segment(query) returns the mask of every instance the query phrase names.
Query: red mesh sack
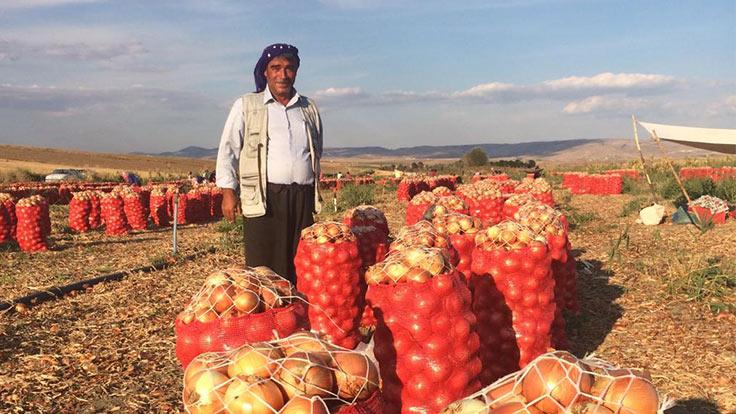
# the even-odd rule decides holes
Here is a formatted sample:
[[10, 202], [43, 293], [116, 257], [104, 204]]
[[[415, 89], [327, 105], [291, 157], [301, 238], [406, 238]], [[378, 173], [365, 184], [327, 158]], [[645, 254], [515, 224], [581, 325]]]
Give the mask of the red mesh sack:
[[[532, 230], [533, 232], [546, 238], [548, 247], [552, 258], [552, 266], [555, 283], [555, 298], [559, 314], [562, 309], [578, 312], [575, 266], [574, 261], [571, 255], [571, 245], [568, 239], [568, 234], [565, 220], [560, 212], [546, 205], [538, 204], [527, 204], [519, 209], [516, 215], [516, 221]], [[557, 327], [564, 326], [564, 320], [555, 322]], [[553, 330], [553, 334], [564, 336], [564, 331], [558, 332]], [[573, 263], [568, 266], [568, 262]]]
[[384, 259], [388, 251], [389, 243], [388, 238], [385, 232], [372, 226], [353, 226], [349, 228], [355, 236], [358, 244], [358, 251], [361, 262], [361, 268], [363, 271], [372, 265]]
[[124, 210], [124, 200], [115, 192], [108, 193], [104, 193], [100, 201], [101, 205], [101, 214], [105, 224], [105, 234], [109, 236], [118, 236], [128, 234], [129, 228]]
[[711, 221], [715, 224], [725, 224], [729, 209], [727, 203], [719, 198], [707, 195], [704, 195], [693, 201], [688, 205], [688, 209], [696, 215], [702, 222]]
[[431, 205], [437, 201], [437, 197], [432, 193], [428, 191], [423, 191], [412, 198], [406, 209], [406, 219], [405, 221], [407, 226], [411, 226], [421, 220]]
[[542, 177], [534, 179], [525, 178], [519, 186], [517, 186], [515, 191], [518, 193], [529, 193], [536, 199], [542, 203], [550, 206], [554, 206], [554, 200], [551, 185]]
[[89, 219], [89, 214], [92, 209], [92, 203], [90, 200], [89, 194], [85, 191], [72, 194], [72, 198], [69, 202], [69, 228], [78, 233], [83, 233], [90, 230]]
[[438, 186], [432, 189], [432, 193], [439, 197], [449, 196], [453, 195], [453, 191], [447, 187], [445, 186]]
[[194, 296], [184, 310], [177, 317], [175, 322], [176, 344], [176, 355], [183, 367], [187, 366], [194, 357], [205, 352], [232, 350], [244, 344], [288, 336], [297, 330], [306, 328], [306, 312], [303, 300], [297, 296], [290, 283], [266, 267], [241, 269], [228, 269], [216, 272], [207, 277], [202, 288]]
[[155, 226], [162, 227], [170, 226], [170, 216], [167, 210], [168, 210], [166, 194], [162, 188], [156, 187], [151, 192], [149, 203], [150, 216]]
[[[177, 214], [176, 221], [177, 219], [177, 224], [182, 225], [193, 222], [194, 217], [193, 216], [194, 207], [193, 203], [190, 203], [189, 197], [187, 193], [178, 193], [178, 199]], [[173, 202], [176, 202], [177, 198], [175, 197]]]
[[0, 193], [0, 244], [10, 242], [15, 238], [17, 219], [15, 213], [15, 204], [11, 195], [4, 193]]
[[139, 192], [132, 191], [127, 191], [122, 194], [124, 205], [124, 211], [127, 222], [133, 230], [146, 230], [148, 222], [146, 211], [144, 208], [143, 199]]
[[394, 240], [389, 247], [389, 253], [402, 250], [413, 247], [432, 247], [442, 249], [445, 255], [450, 258], [450, 263], [455, 267], [459, 262], [458, 254], [453, 247], [448, 236], [437, 231], [430, 221], [422, 220], [413, 225], [402, 228]]
[[374, 351], [380, 366], [386, 413], [437, 413], [451, 401], [479, 389], [480, 385], [476, 378], [481, 369], [481, 363], [477, 356], [479, 340], [475, 330], [475, 319], [470, 308], [470, 294], [459, 273], [453, 270], [442, 250], [429, 248], [411, 248], [391, 255], [383, 262], [375, 265], [366, 272], [366, 280], [369, 285], [367, 299], [377, 317], [377, 326], [373, 338], [375, 346]]
[[455, 268], [467, 278], [469, 278], [471, 274], [472, 252], [475, 246], [474, 239], [476, 233], [482, 229], [482, 223], [480, 219], [457, 213], [450, 213], [444, 215], [438, 216], [433, 219], [433, 225], [437, 232], [448, 235], [452, 246], [457, 253], [458, 259]]
[[48, 214], [48, 205], [42, 196], [35, 195], [27, 198], [20, 199], [15, 206], [15, 210], [17, 217], [16, 239], [21, 250], [28, 252], [48, 251], [47, 233], [44, 229], [45, 220]]
[[579, 359], [572, 354], [562, 351], [556, 351], [541, 355], [523, 369], [508, 375], [476, 393], [454, 402], [443, 410], [443, 414], [459, 413], [470, 414], [662, 414], [674, 405], [666, 395], [661, 395], [654, 386], [649, 372], [640, 369], [620, 368], [598, 358]]
[[384, 232], [387, 237], [389, 233], [389, 230], [387, 220], [383, 211], [372, 205], [362, 205], [347, 211], [343, 217], [343, 223], [350, 227], [361, 226], [372, 226]]
[[468, 214], [474, 217], [480, 218], [484, 224], [489, 225], [495, 224], [499, 222], [503, 219], [503, 205], [504, 199], [498, 183], [490, 180], [484, 180], [468, 185], [463, 185], [458, 188], [458, 194], [468, 203], [469, 207]]
[[185, 210], [186, 212], [187, 220], [193, 223], [201, 223], [205, 221], [204, 213], [205, 211], [205, 204], [203, 196], [201, 192], [195, 189], [192, 189], [186, 194], [187, 202]]
[[299, 332], [289, 337], [268, 342], [258, 342], [245, 345], [230, 352], [206, 353], [197, 357], [184, 372], [182, 396], [185, 412], [192, 414], [206, 413], [219, 414], [327, 414], [331, 413], [350, 414], [383, 414], [383, 408], [377, 364], [369, 353], [350, 350], [336, 346], [310, 333]]
[[503, 209], [503, 213], [504, 219], [515, 220], [515, 215], [518, 210], [523, 206], [527, 204], [535, 204], [539, 202], [538, 200], [531, 195], [527, 193], [521, 193], [519, 194], [514, 194], [508, 197], [504, 202]]
[[99, 229], [102, 225], [101, 209], [100, 198], [100, 193], [97, 191], [87, 191], [90, 202], [90, 210], [88, 220], [88, 222], [90, 229]]
[[544, 237], [536, 235], [529, 229], [514, 222], [505, 221], [476, 235], [476, 247], [473, 253], [472, 269], [475, 274], [493, 278], [495, 286], [503, 296], [505, 304], [511, 312], [513, 327], [519, 352], [518, 367], [522, 367], [549, 348], [551, 343], [551, 328], [555, 315], [554, 280], [551, 270], [551, 257]]
[[31, 196], [40, 207], [41, 209], [41, 224], [42, 230], [45, 236], [49, 236], [51, 233], [51, 222], [50, 217], [49, 204], [48, 199], [42, 196], [38, 195], [39, 196]]
[[323, 333], [327, 339], [336, 344], [351, 349], [355, 347], [360, 340], [359, 326], [364, 304], [361, 286], [360, 260], [357, 240], [345, 224], [333, 222], [325, 222], [315, 224], [303, 230], [294, 261], [297, 278], [297, 289], [306, 296], [310, 324], [313, 330]]
[[223, 192], [221, 188], [215, 187], [210, 187], [210, 216], [215, 219], [220, 219], [223, 217], [222, 208]]

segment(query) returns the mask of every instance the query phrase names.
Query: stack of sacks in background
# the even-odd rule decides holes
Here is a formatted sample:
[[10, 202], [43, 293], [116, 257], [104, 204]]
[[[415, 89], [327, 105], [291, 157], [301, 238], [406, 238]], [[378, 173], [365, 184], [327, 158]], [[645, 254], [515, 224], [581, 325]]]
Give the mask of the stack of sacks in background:
[[205, 352], [218, 352], [232, 350], [245, 344], [285, 337], [300, 329], [307, 328], [306, 312], [303, 300], [299, 297], [290, 283], [266, 267], [239, 269], [227, 269], [215, 272], [206, 278], [203, 285], [177, 317], [175, 322], [176, 342], [176, 354], [182, 366], [186, 367], [196, 356]]
[[673, 405], [666, 396], [661, 396], [653, 384], [651, 376], [647, 371], [632, 369], [623, 369], [597, 358], [579, 359], [567, 352], [557, 351], [539, 356], [524, 369], [504, 377], [486, 388], [451, 404], [443, 410], [441, 414], [661, 414]]
[[619, 175], [623, 177], [623, 178], [627, 178], [637, 180], [641, 177], [640, 176], [638, 170], [634, 169], [614, 169], [612, 170], [607, 170], [603, 173], [605, 174], [612, 175]]
[[725, 166], [720, 168], [712, 167], [681, 167], [679, 173], [680, 177], [684, 180], [699, 178], [709, 178], [715, 182], [725, 179], [736, 177], [736, 167]]
[[551, 206], [555, 206], [551, 185], [543, 178], [536, 178], [528, 177], [523, 179], [521, 183], [515, 187], [514, 192], [517, 193], [528, 193], [544, 204]]
[[16, 234], [17, 219], [15, 211], [15, 200], [9, 193], [0, 193], [0, 245], [11, 242], [11, 241], [15, 240]]
[[562, 187], [570, 190], [574, 194], [585, 194], [604, 195], [621, 194], [623, 190], [623, 179], [621, 175], [615, 174], [595, 174], [591, 175], [579, 172], [563, 173]]
[[451, 191], [455, 189], [456, 185], [460, 183], [460, 177], [447, 175], [443, 175], [441, 176], [429, 177], [421, 178], [417, 177], [405, 178], [398, 183], [397, 190], [397, 198], [401, 201], [409, 201], [416, 195], [424, 191], [431, 191], [437, 187], [448, 187]]

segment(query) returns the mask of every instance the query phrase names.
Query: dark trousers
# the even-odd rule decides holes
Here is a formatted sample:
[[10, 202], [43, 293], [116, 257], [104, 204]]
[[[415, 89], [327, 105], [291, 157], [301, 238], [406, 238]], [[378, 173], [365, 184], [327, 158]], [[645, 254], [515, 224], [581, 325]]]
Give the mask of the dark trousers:
[[294, 260], [300, 236], [301, 230], [312, 225], [314, 221], [313, 215], [314, 203], [314, 186], [293, 184], [287, 185], [267, 183], [267, 199], [266, 214], [261, 217], [244, 219], [244, 238], [246, 265], [251, 267], [262, 266], [268, 266], [278, 274], [296, 284], [296, 276]]

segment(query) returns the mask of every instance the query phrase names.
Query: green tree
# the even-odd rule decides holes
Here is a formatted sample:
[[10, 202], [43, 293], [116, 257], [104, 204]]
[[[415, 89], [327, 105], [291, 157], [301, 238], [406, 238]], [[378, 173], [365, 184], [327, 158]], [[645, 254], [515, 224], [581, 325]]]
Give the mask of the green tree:
[[467, 153], [463, 157], [463, 163], [468, 166], [485, 166], [488, 162], [488, 157], [484, 150], [480, 147], [476, 147]]

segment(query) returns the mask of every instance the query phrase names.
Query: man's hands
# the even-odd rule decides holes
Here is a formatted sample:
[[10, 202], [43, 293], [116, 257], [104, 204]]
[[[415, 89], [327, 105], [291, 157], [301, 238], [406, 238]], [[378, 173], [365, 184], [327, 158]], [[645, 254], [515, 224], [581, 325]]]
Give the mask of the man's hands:
[[237, 218], [241, 213], [240, 202], [239, 198], [234, 190], [225, 188], [223, 190], [222, 211], [225, 218], [231, 222], [235, 224]]

